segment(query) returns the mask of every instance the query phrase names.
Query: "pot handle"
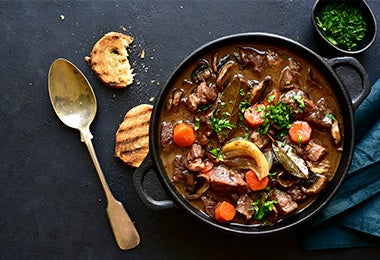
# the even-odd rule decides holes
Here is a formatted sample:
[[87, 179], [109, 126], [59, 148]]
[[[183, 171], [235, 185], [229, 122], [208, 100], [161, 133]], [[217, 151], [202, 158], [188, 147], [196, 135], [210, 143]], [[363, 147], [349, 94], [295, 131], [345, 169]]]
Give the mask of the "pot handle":
[[147, 173], [151, 170], [157, 175], [157, 172], [152, 161], [150, 154], [148, 154], [142, 163], [139, 168], [137, 168], [133, 175], [133, 182], [138, 195], [142, 201], [145, 205], [147, 207], [151, 209], [156, 210], [171, 208], [175, 207], [175, 203], [171, 200], [161, 200], [161, 201], [153, 199], [146, 191], [144, 188], [144, 179]]
[[371, 84], [368, 76], [365, 70], [358, 60], [352, 57], [347, 56], [345, 57], [338, 57], [326, 60], [327, 62], [335, 72], [351, 98], [354, 110], [356, 110], [362, 102], [368, 95], [371, 89]]

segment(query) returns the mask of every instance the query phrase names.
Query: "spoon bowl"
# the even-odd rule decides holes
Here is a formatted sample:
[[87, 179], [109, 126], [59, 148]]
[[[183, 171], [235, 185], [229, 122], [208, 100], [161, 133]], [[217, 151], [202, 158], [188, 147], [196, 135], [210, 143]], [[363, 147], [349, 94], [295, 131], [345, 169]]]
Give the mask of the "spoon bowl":
[[57, 59], [52, 64], [49, 71], [48, 82], [48, 87], [50, 99], [53, 107], [60, 120], [66, 125], [72, 128], [79, 130], [81, 135], [81, 141], [85, 143], [88, 149], [102, 185], [107, 199], [107, 206], [106, 210], [117, 244], [121, 249], [126, 250], [136, 247], [140, 243], [140, 238], [134, 225], [121, 202], [115, 199], [110, 190], [103, 173], [98, 160], [91, 140], [93, 137], [90, 131], [90, 125], [96, 114], [97, 108], [97, 104], [94, 92], [89, 82], [80, 70], [70, 62], [64, 59]]
[[62, 122], [71, 128], [80, 129], [90, 124], [93, 120], [96, 114], [97, 106], [95, 95], [88, 81], [80, 71], [72, 64], [66, 60], [62, 59], [57, 59], [51, 66], [49, 76], [49, 91], [51, 102], [56, 113]]

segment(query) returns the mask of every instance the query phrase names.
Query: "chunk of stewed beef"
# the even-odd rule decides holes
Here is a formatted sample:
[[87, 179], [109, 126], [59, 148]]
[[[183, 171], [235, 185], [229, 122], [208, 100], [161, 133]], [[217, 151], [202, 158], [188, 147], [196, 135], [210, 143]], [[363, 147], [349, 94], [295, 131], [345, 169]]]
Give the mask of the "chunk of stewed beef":
[[211, 170], [209, 174], [210, 178], [210, 185], [211, 189], [221, 193], [234, 193], [243, 194], [248, 192], [248, 187], [246, 183], [243, 179], [242, 175], [232, 170], [222, 166], [216, 166]]
[[285, 103], [289, 105], [292, 109], [294, 113], [302, 115], [315, 110], [315, 105], [311, 99], [310, 99], [306, 93], [299, 89], [293, 89], [288, 91], [280, 97], [280, 101]]
[[309, 160], [313, 162], [319, 161], [327, 152], [325, 147], [319, 144], [314, 141], [310, 141], [306, 146], [303, 153], [304, 157], [304, 159]]
[[273, 200], [274, 200], [278, 202], [276, 205], [276, 206], [280, 213], [285, 215], [290, 213], [294, 211], [298, 208], [298, 204], [294, 201], [293, 200], [291, 196], [285, 192], [278, 189], [274, 189], [269, 192], [269, 197]]
[[250, 220], [255, 212], [253, 205], [253, 201], [254, 202], [247, 194], [244, 194], [240, 196], [237, 202], [236, 209], [236, 211], [245, 216], [247, 220]]
[[241, 64], [245, 66], [249, 65], [254, 73], [255, 72], [261, 73], [266, 67], [266, 53], [250, 47], [240, 47], [239, 50], [240, 60], [239, 60]]
[[299, 78], [299, 73], [293, 70], [288, 67], [286, 67], [282, 72], [280, 78], [279, 85], [279, 89], [282, 90], [286, 90], [298, 88], [300, 87]]
[[249, 136], [249, 140], [257, 145], [259, 149], [262, 149], [266, 147], [270, 142], [271, 141], [268, 135], [259, 135], [261, 134], [257, 131], [253, 131], [251, 135]]
[[211, 194], [206, 194], [201, 196], [201, 200], [202, 200], [204, 205], [205, 211], [210, 217], [214, 217], [216, 205], [220, 202], [214, 198]]
[[210, 103], [216, 99], [217, 97], [217, 92], [215, 88], [211, 86], [208, 86], [206, 82], [202, 82], [195, 88], [194, 92], [189, 95], [185, 98], [183, 100], [185, 105], [189, 111], [194, 112], [196, 111], [199, 105], [206, 105]]
[[203, 161], [205, 154], [203, 147], [201, 145], [194, 143], [190, 148], [187, 155], [187, 164], [186, 166], [189, 170], [194, 171], [200, 171], [205, 168], [205, 164]]
[[176, 155], [173, 162], [174, 166], [173, 177], [173, 182], [176, 183], [180, 183], [185, 184], [186, 188], [193, 189], [195, 183], [195, 179], [194, 174], [190, 173], [186, 167], [185, 165], [184, 158], [180, 155]]
[[319, 127], [324, 128], [331, 128], [333, 121], [328, 115], [331, 111], [330, 112], [329, 106], [324, 98], [320, 98], [315, 104], [315, 108], [313, 110], [305, 111], [304, 118], [310, 123]]
[[170, 150], [170, 146], [173, 142], [173, 125], [167, 122], [163, 122], [161, 125], [161, 131], [160, 142], [161, 146], [164, 151], [168, 151]]
[[296, 187], [294, 187], [292, 188], [287, 190], [287, 192], [291, 197], [293, 201], [298, 202], [299, 202], [305, 199], [306, 197], [306, 195], [302, 192], [300, 188]]
[[192, 161], [197, 159], [200, 158], [202, 159], [204, 156], [204, 150], [201, 145], [194, 143], [190, 148], [187, 155], [187, 159], [188, 161]]

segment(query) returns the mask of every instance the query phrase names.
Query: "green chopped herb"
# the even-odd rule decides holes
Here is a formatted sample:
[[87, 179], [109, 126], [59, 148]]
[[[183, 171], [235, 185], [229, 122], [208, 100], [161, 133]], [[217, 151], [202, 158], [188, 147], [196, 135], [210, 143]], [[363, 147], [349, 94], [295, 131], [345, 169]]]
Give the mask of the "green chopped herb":
[[199, 117], [195, 117], [195, 119], [194, 130], [197, 131], [200, 127], [200, 118]]
[[253, 217], [253, 219], [257, 220], [261, 220], [268, 214], [273, 210], [273, 206], [274, 204], [278, 204], [278, 202], [274, 200], [267, 201], [263, 201], [260, 199], [258, 199], [258, 200], [252, 203], [252, 205], [255, 211], [255, 213]]
[[302, 140], [302, 136], [303, 135], [299, 134], [297, 140], [298, 144], [301, 144]]
[[283, 102], [279, 102], [274, 105], [270, 105], [266, 107], [264, 113], [263, 117], [264, 119], [264, 123], [258, 127], [258, 131], [260, 135], [265, 135], [269, 130], [272, 125], [276, 126], [276, 133], [275, 137], [280, 138], [286, 135], [288, 130], [291, 126], [295, 119], [295, 116], [291, 107], [287, 104]]
[[294, 96], [293, 99], [294, 100], [296, 101], [300, 109], [299, 110], [300, 113], [303, 113], [303, 108], [305, 108], [305, 105], [304, 100], [302, 96]]
[[272, 173], [270, 171], [268, 174], [269, 178], [273, 178], [277, 173], [277, 171]]
[[216, 117], [212, 117], [211, 122], [212, 127], [216, 133], [223, 131], [223, 129], [232, 129], [236, 128], [236, 126], [230, 123], [229, 119], [226, 117], [220, 118], [222, 119], [217, 119]]
[[244, 113], [251, 105], [247, 100], [243, 100], [245, 101], [240, 102], [238, 106], [239, 112], [239, 119], [242, 121], [244, 121]]
[[221, 152], [219, 148], [215, 148], [211, 150], [210, 149], [210, 154], [214, 156], [217, 160], [222, 161], [223, 161], [223, 157]]
[[322, 34], [334, 45], [346, 48], [348, 50], [352, 50], [364, 37], [366, 33], [367, 26], [365, 21], [361, 13], [361, 11], [354, 6], [344, 2], [342, 3], [332, 3], [328, 4], [323, 8], [316, 14], [316, 19], [317, 25], [321, 30]]
[[331, 113], [329, 113], [328, 112], [327, 117], [332, 120], [336, 120], [335, 116]]
[[266, 110], [265, 109], [265, 107], [258, 105], [260, 106], [256, 106], [255, 110], [259, 112]]
[[267, 100], [269, 104], [273, 102], [275, 98], [275, 95], [268, 95]]
[[213, 106], [211, 105], [213, 104], [208, 104], [210, 105], [206, 105], [200, 106], [199, 110], [202, 111], [206, 111]]

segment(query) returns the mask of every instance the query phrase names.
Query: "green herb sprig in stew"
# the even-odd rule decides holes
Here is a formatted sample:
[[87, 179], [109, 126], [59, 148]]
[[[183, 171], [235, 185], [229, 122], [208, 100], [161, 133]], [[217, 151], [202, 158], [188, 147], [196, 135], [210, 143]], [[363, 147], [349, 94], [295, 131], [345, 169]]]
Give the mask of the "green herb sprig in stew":
[[322, 34], [333, 44], [337, 46], [342, 46], [348, 50], [352, 50], [364, 37], [366, 32], [367, 26], [365, 21], [362, 15], [360, 10], [353, 6], [346, 3], [332, 3], [326, 5], [321, 11], [316, 14], [317, 25], [321, 30]]

